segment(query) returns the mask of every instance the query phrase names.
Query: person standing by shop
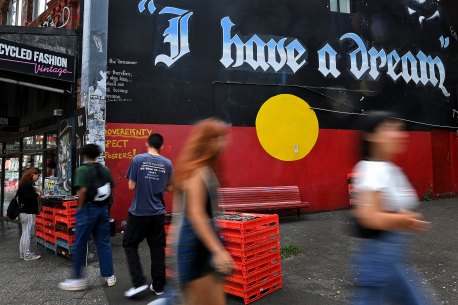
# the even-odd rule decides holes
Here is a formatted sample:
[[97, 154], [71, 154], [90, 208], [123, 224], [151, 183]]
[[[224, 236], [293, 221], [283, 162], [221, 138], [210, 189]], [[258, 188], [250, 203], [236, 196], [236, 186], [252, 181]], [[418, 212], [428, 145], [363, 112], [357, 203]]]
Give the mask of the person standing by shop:
[[34, 183], [39, 179], [41, 172], [38, 168], [33, 167], [30, 168], [24, 173], [19, 182], [19, 187], [17, 193], [18, 200], [22, 208], [19, 215], [19, 219], [22, 225], [22, 232], [19, 249], [20, 251], [20, 258], [26, 261], [37, 260], [42, 256], [36, 254], [31, 251], [31, 240], [34, 235], [35, 229], [35, 223], [36, 215], [39, 211], [39, 194], [34, 187]]
[[401, 121], [394, 119], [394, 115], [384, 112], [372, 112], [365, 115], [362, 136], [362, 144], [363, 160], [356, 165], [354, 172], [357, 176], [356, 180], [357, 202], [354, 206], [353, 212], [357, 236], [360, 237], [360, 246], [354, 258], [356, 293], [351, 305], [380, 305], [385, 304], [420, 305], [435, 304], [421, 286], [418, 276], [415, 276], [413, 270], [407, 271], [408, 245], [412, 234], [429, 230], [430, 224], [422, 219], [420, 214], [414, 211], [419, 204], [417, 195], [404, 173], [393, 161], [396, 156], [405, 151], [407, 144], [407, 134]]
[[128, 219], [124, 233], [123, 242], [133, 286], [124, 293], [126, 297], [134, 297], [148, 289], [147, 280], [143, 272], [138, 252], [138, 245], [146, 238], [150, 250], [151, 260], [151, 271], [152, 283], [149, 288], [157, 295], [162, 295], [166, 281], [165, 276], [165, 236], [164, 221], [166, 213], [163, 196], [163, 192], [172, 190], [172, 177], [173, 173], [172, 162], [168, 159], [160, 155], [164, 140], [160, 134], [155, 133], [150, 135], [146, 144], [147, 148], [147, 153], [140, 154], [134, 157], [127, 172], [128, 184], [129, 189], [135, 191], [131, 206], [128, 211]]
[[215, 173], [217, 162], [227, 144], [228, 128], [223, 122], [215, 119], [207, 119], [196, 125], [192, 131], [177, 161], [176, 169], [175, 190], [176, 200], [180, 202], [183, 210], [183, 217], [178, 239], [177, 251], [178, 279], [186, 305], [223, 305], [227, 303], [224, 292], [224, 277], [230, 275], [234, 266], [234, 262], [231, 256], [225, 248], [218, 236], [216, 224], [213, 218], [218, 206], [217, 198], [218, 180]]
[[97, 157], [100, 155], [100, 148], [94, 144], [87, 144], [81, 150], [85, 163], [76, 169], [74, 186], [77, 190], [78, 196], [78, 208], [76, 216], [76, 227], [75, 238], [72, 261], [73, 267], [73, 277], [64, 281], [59, 284], [59, 289], [70, 291], [77, 291], [87, 289], [87, 282], [82, 273], [82, 268], [86, 257], [87, 249], [87, 243], [92, 232], [96, 244], [99, 261], [101, 276], [104, 277], [109, 287], [116, 285], [116, 278], [114, 274], [111, 243], [110, 239], [109, 206], [112, 202], [111, 189], [114, 185], [110, 172], [107, 168], [96, 162]]

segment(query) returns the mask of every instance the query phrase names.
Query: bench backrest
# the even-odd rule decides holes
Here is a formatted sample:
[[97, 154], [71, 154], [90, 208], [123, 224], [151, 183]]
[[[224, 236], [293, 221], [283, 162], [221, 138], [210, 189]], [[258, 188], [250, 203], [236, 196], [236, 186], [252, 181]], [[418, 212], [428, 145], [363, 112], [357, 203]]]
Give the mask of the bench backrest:
[[264, 203], [277, 202], [295, 202], [293, 203], [301, 202], [299, 188], [296, 186], [276, 186], [272, 187], [244, 187], [222, 188], [219, 189], [219, 195], [220, 205], [239, 204]]

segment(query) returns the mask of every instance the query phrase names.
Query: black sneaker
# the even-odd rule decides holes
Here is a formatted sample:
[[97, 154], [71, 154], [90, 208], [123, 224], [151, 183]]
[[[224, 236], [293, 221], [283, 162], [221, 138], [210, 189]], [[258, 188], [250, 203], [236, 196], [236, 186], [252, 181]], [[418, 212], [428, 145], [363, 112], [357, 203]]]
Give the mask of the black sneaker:
[[164, 294], [164, 290], [163, 289], [161, 290], [157, 290], [157, 291], [153, 288], [153, 284], [150, 285], [150, 290], [156, 294], [158, 296], [160, 296]]

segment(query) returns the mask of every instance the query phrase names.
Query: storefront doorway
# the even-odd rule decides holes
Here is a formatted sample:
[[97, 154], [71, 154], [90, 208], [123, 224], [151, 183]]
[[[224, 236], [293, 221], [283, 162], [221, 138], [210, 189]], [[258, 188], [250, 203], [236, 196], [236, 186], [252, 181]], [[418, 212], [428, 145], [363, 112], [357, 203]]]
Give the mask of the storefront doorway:
[[4, 216], [11, 200], [16, 194], [18, 187], [20, 178], [24, 172], [32, 166], [38, 168], [42, 171], [41, 179], [37, 182], [37, 186], [41, 187], [44, 183], [45, 177], [53, 177], [57, 175], [56, 171], [57, 163], [57, 147], [56, 143], [57, 139], [57, 132], [53, 130], [56, 127], [50, 127], [48, 131], [42, 132], [23, 134], [17, 134], [17, 139], [0, 141], [0, 160], [1, 164], [0, 171], [1, 178], [0, 199], [0, 215]]

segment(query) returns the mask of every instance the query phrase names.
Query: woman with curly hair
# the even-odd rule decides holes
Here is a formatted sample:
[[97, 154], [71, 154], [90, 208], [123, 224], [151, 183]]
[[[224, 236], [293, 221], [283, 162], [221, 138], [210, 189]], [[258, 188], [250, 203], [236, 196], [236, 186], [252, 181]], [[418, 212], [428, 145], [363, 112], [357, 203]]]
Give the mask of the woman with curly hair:
[[217, 189], [219, 185], [215, 172], [216, 164], [227, 143], [228, 129], [224, 123], [215, 119], [208, 119], [199, 123], [194, 127], [177, 160], [175, 176], [175, 199], [180, 202], [183, 210], [183, 218], [179, 233], [177, 249], [178, 278], [183, 294], [184, 300], [187, 305], [193, 304], [206, 305], [222, 305], [226, 303], [223, 285], [223, 278], [232, 272], [234, 262], [218, 236], [216, 225], [213, 219], [214, 211], [217, 207]]
[[30, 243], [31, 239], [34, 235], [35, 227], [35, 219], [39, 209], [39, 195], [34, 187], [34, 183], [39, 179], [41, 172], [38, 168], [32, 167], [24, 173], [19, 182], [19, 187], [17, 193], [18, 201], [22, 207], [20, 211], [19, 219], [22, 225], [22, 232], [19, 249], [20, 251], [20, 258], [26, 261], [39, 259], [41, 256], [32, 252], [30, 248]]

